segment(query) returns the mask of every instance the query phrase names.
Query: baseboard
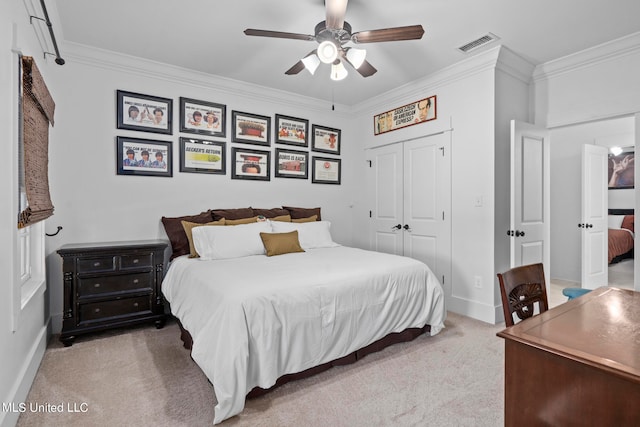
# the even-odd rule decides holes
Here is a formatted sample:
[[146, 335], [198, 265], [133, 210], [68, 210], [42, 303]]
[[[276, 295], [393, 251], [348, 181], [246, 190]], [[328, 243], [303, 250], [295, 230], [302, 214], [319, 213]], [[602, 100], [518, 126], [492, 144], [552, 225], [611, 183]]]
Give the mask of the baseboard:
[[447, 310], [462, 315], [491, 324], [496, 324], [503, 320], [500, 316], [498, 309], [502, 310], [500, 306], [497, 307], [484, 304], [474, 301], [454, 296], [450, 296], [447, 301]]
[[49, 323], [41, 328], [35, 341], [24, 362], [7, 398], [7, 402], [15, 403], [15, 411], [0, 411], [0, 427], [15, 427], [19, 416], [18, 405], [23, 402], [26, 402], [29, 391], [33, 383], [47, 347]]

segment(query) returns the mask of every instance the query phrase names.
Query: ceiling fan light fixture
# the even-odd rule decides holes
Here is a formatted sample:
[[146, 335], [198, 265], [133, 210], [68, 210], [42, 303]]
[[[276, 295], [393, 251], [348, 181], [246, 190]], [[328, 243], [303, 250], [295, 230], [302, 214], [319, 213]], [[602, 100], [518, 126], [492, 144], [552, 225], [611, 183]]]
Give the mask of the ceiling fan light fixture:
[[366, 57], [366, 50], [357, 48], [349, 48], [346, 53], [347, 58], [354, 68], [358, 69], [363, 64]]
[[336, 45], [332, 41], [326, 40], [319, 44], [317, 51], [317, 55], [320, 61], [327, 64], [332, 64], [336, 59], [338, 54], [338, 50]]
[[623, 151], [623, 149], [622, 148], [618, 146], [615, 146], [610, 148], [610, 152], [615, 156], [616, 156], [620, 155]]
[[302, 61], [304, 64], [306, 69], [313, 75], [320, 64], [320, 60], [316, 54], [312, 54], [302, 59]]
[[331, 69], [331, 74], [330, 76], [332, 80], [337, 81], [343, 80], [343, 79], [347, 77], [348, 73], [348, 72], [341, 61], [336, 61], [336, 63], [332, 64]]

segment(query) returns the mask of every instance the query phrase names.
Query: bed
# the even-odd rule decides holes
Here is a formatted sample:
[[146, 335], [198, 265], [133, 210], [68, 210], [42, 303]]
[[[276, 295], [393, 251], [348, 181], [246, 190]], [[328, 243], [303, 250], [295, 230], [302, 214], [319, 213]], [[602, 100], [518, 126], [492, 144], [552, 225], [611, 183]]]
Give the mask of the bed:
[[[321, 220], [319, 210], [314, 221], [260, 220], [231, 227], [219, 223], [211, 226], [196, 226], [191, 229], [192, 251], [173, 258], [161, 288], [183, 330], [183, 338], [194, 360], [213, 384], [217, 399], [214, 425], [241, 412], [247, 395], [259, 394], [297, 375], [306, 376], [335, 364], [350, 363], [368, 352], [376, 351], [391, 343], [412, 339], [425, 331], [434, 336], [443, 328], [446, 314], [443, 289], [432, 271], [424, 264], [410, 258], [346, 247], [335, 243], [330, 234], [330, 222]], [[214, 222], [223, 220], [213, 215]]]
[[634, 257], [634, 209], [610, 209], [608, 217], [608, 263], [613, 264]]

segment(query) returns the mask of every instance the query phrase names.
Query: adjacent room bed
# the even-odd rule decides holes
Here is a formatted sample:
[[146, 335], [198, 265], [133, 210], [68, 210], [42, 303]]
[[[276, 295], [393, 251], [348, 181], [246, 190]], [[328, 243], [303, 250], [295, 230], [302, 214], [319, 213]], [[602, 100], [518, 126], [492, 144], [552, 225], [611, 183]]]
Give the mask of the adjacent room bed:
[[608, 224], [608, 263], [612, 264], [634, 257], [634, 209], [609, 209]]
[[335, 243], [330, 235], [330, 223], [320, 219], [320, 210], [284, 210], [280, 209], [260, 210], [250, 208], [241, 215], [233, 210], [215, 210], [200, 214], [200, 223], [180, 219], [187, 242], [178, 242], [175, 218], [162, 218], [175, 253], [161, 287], [174, 315], [180, 322], [186, 347], [191, 347], [192, 357], [213, 384], [217, 400], [214, 424], [242, 412], [247, 394], [257, 394], [275, 386], [298, 374], [304, 376], [337, 364], [350, 363], [362, 356], [392, 343], [412, 339], [426, 331], [435, 336], [443, 327], [446, 314], [443, 289], [433, 273], [425, 264], [410, 258], [346, 247]]

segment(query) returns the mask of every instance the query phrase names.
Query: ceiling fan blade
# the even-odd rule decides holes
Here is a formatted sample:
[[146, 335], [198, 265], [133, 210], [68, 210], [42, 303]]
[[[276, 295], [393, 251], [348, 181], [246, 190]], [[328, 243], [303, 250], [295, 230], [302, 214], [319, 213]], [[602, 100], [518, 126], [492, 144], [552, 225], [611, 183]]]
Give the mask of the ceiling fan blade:
[[363, 63], [357, 70], [363, 77], [368, 77], [376, 73], [377, 69], [371, 65], [366, 59]]
[[295, 75], [301, 72], [305, 67], [304, 63], [300, 60], [284, 73], [287, 75]]
[[245, 35], [251, 36], [255, 36], [276, 38], [293, 39], [299, 40], [314, 41], [316, 36], [303, 34], [285, 32], [264, 30], [254, 29], [246, 29], [244, 32]]
[[[301, 60], [300, 60], [284, 73], [287, 75], [294, 75], [299, 73], [303, 70], [305, 69], [305, 65], [303, 61]], [[315, 54], [316, 54], [317, 50], [318, 49], [315, 49], [303, 57], [303, 59]]]
[[325, 0], [326, 12], [326, 28], [331, 29], [338, 30], [343, 28], [346, 11], [348, 0]]
[[411, 26], [407, 26], [358, 32], [352, 35], [351, 40], [355, 43], [367, 43], [378, 42], [395, 41], [408, 40], [421, 39], [424, 33], [424, 28], [420, 25], [415, 25]]

